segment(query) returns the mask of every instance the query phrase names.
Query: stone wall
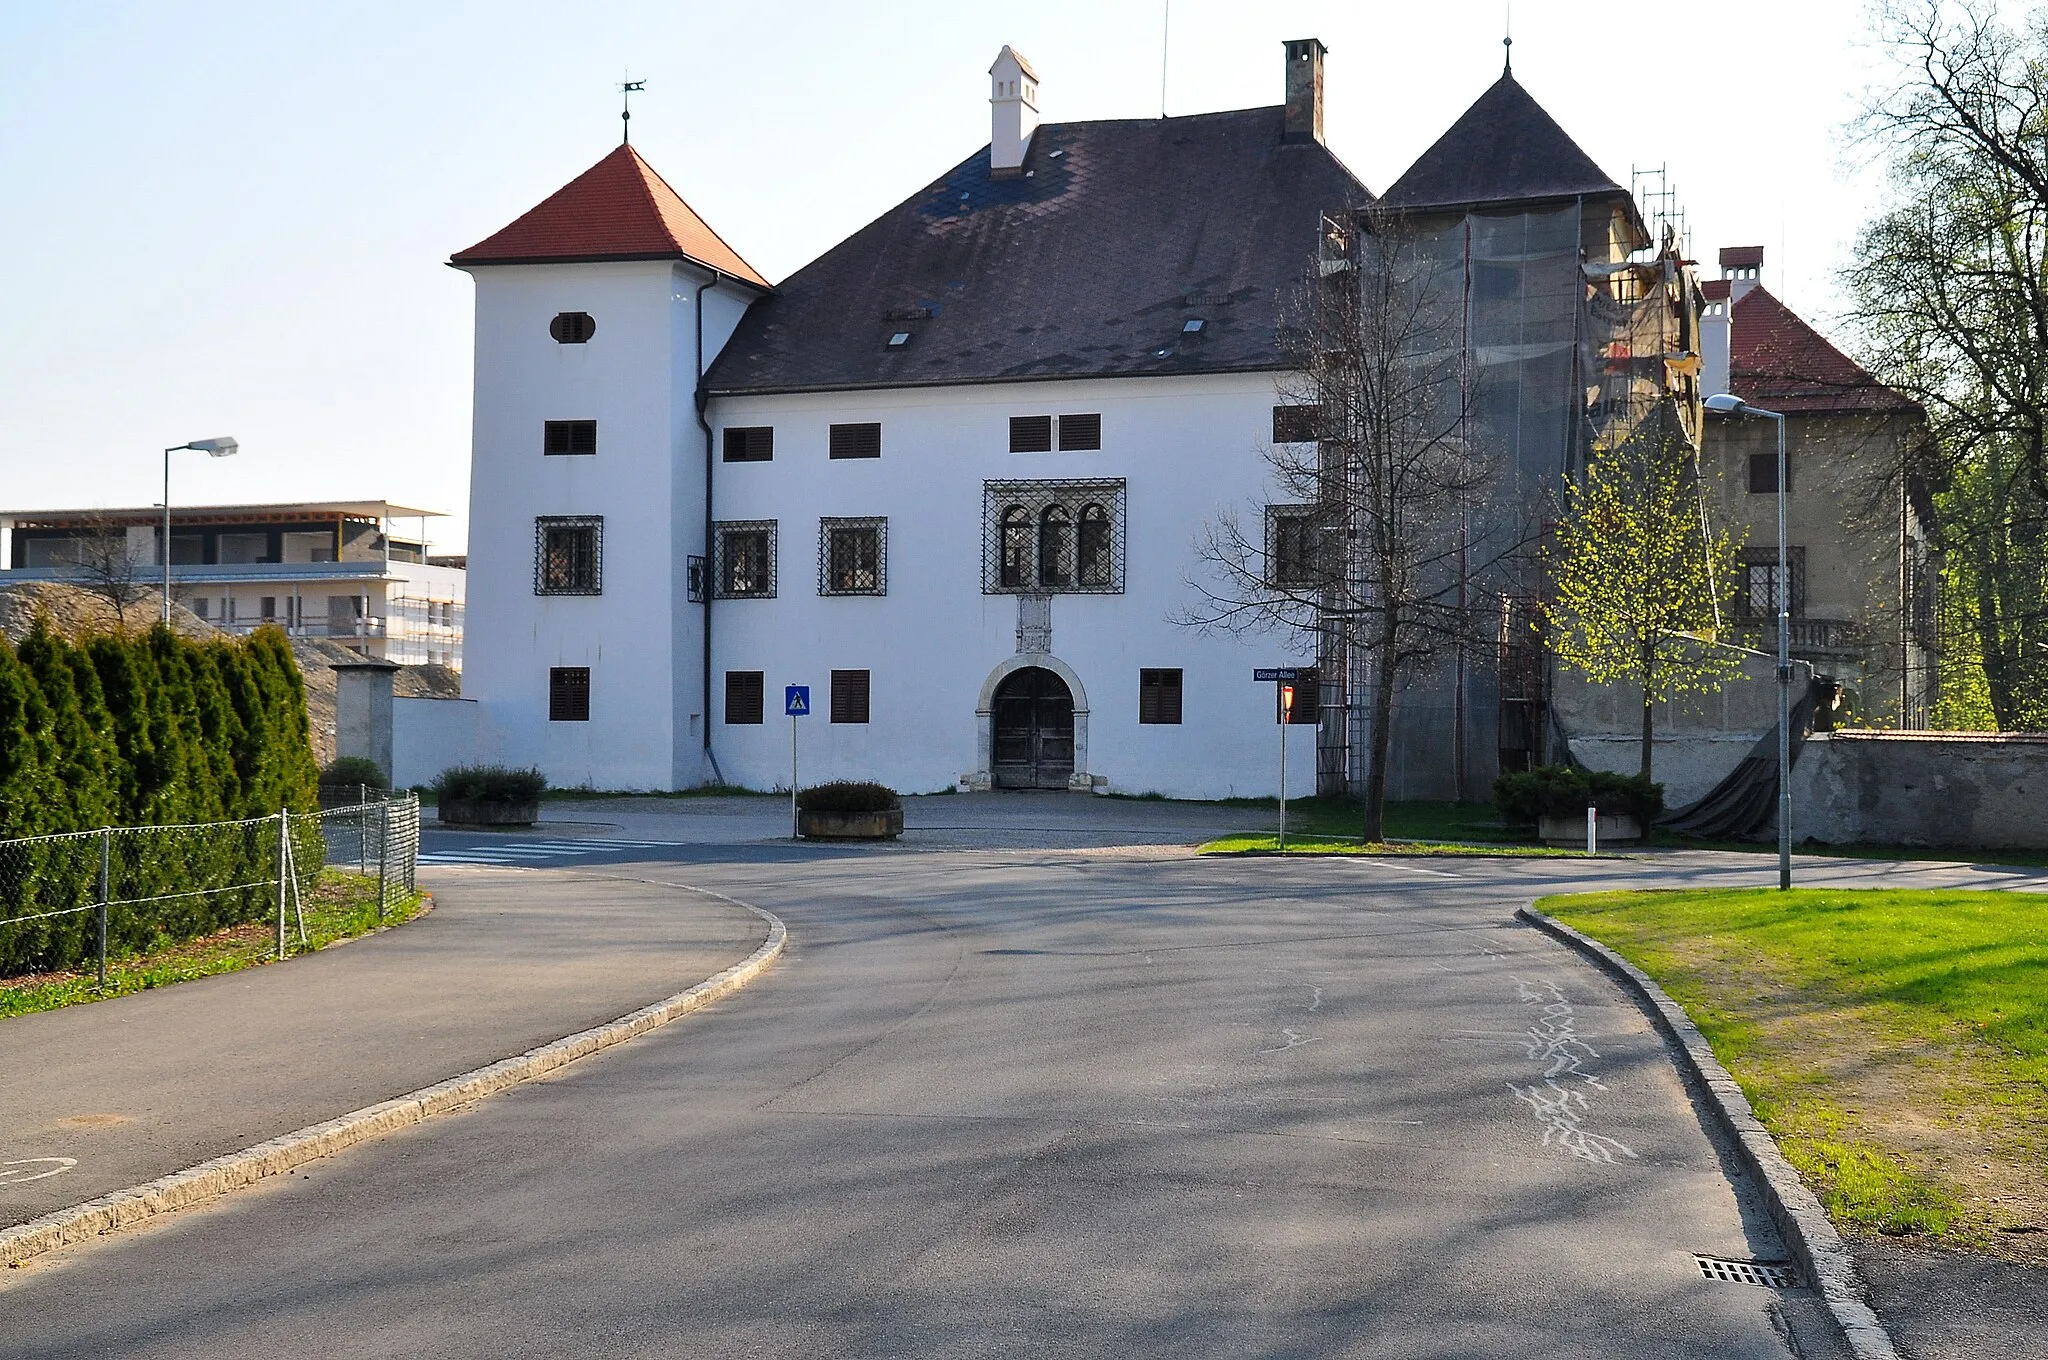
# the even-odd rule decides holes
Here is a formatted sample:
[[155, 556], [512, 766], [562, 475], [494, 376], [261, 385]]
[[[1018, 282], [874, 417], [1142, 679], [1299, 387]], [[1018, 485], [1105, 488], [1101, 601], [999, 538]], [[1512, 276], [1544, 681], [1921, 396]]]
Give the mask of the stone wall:
[[[1652, 778], [1664, 785], [1666, 807], [1677, 809], [1697, 800], [1734, 769], [1754, 744], [1776, 727], [1778, 703], [1773, 656], [1748, 649], [1700, 643], [1733, 654], [1740, 670], [1713, 692], [1687, 695], [1655, 705]], [[1599, 687], [1561, 668], [1552, 677], [1552, 703], [1575, 756], [1589, 768], [1633, 774], [1640, 768], [1641, 689], [1627, 682]], [[1794, 662], [1793, 699], [1805, 694], [1812, 670], [1806, 663]]]
[[2048, 735], [1848, 731], [1810, 736], [1794, 770], [1792, 828], [1794, 841], [2025, 850], [2048, 848]]

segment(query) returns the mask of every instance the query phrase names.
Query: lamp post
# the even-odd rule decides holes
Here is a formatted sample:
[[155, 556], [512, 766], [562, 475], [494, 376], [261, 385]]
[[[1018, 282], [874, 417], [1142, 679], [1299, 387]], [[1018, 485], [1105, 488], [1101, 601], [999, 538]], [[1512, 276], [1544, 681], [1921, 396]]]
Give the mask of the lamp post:
[[161, 548], [163, 571], [162, 622], [168, 626], [171, 620], [171, 556], [170, 471], [170, 453], [183, 450], [201, 450], [216, 458], [230, 456], [236, 453], [239, 447], [237, 440], [231, 437], [217, 437], [169, 447], [164, 450], [164, 486], [162, 539]]
[[1787, 484], [1786, 417], [1781, 413], [1755, 407], [1729, 393], [1710, 395], [1704, 403], [1707, 409], [1718, 413], [1771, 419], [1776, 423], [1777, 447], [1776, 502], [1778, 553], [1776, 582], [1777, 630], [1777, 679], [1779, 698], [1778, 747], [1778, 812], [1779, 888], [1786, 891], [1791, 885], [1790, 849], [1791, 843], [1790, 737], [1789, 732], [1791, 670], [1789, 652], [1789, 616], [1790, 586], [1786, 540]]

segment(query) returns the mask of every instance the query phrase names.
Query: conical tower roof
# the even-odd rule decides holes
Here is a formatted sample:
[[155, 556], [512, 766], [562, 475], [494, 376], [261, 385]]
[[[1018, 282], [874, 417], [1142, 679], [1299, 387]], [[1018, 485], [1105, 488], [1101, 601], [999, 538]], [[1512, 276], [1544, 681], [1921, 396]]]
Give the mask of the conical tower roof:
[[768, 282], [716, 234], [629, 144], [622, 144], [578, 177], [500, 231], [450, 258], [455, 265], [552, 263], [682, 258], [768, 289]]
[[1494, 203], [1624, 194], [1622, 189], [1607, 176], [1509, 72], [1505, 72], [1386, 192], [1382, 200], [1385, 206], [1412, 209], [1447, 208]]

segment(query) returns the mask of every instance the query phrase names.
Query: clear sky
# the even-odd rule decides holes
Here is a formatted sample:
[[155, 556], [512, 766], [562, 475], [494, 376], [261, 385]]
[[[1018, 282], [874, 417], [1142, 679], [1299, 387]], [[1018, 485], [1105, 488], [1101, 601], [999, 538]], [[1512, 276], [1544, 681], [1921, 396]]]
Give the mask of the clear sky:
[[[1024, 4], [659, 0], [653, 3], [128, 3], [0, 4], [0, 449], [0, 508], [155, 504], [165, 444], [229, 433], [243, 441], [239, 458], [173, 455], [176, 502], [377, 497], [456, 513], [434, 536], [459, 547], [467, 496], [472, 283], [444, 260], [514, 218], [603, 155], [618, 140], [618, 81], [638, 78], [633, 140], [672, 184], [764, 275], [782, 277], [988, 141], [987, 67], [1004, 41], [1034, 62], [1046, 121], [1158, 115], [1163, 0], [1040, 0]], [[1870, 44], [1864, 0], [1724, 0], [1716, 5], [1642, 6], [1515, 0], [1515, 74], [1613, 178], [1626, 185], [1632, 167], [1668, 165], [1707, 275], [1720, 245], [1764, 244], [1766, 285], [1819, 321], [1840, 307], [1833, 274], [1883, 186], [1844, 134], [1868, 87], [1889, 71]], [[1499, 75], [1503, 0], [1325, 4], [1288, 0], [1172, 0], [1165, 107], [1180, 114], [1280, 103], [1283, 39], [1316, 36], [1327, 42], [1326, 140], [1372, 190], [1382, 190]]]

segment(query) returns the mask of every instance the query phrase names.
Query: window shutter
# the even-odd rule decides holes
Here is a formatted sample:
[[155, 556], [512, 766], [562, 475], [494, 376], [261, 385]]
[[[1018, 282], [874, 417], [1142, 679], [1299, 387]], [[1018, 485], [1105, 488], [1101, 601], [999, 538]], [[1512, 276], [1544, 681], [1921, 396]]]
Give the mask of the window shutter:
[[1058, 443], [1061, 451], [1082, 451], [1099, 450], [1101, 446], [1101, 413], [1062, 414], [1058, 419]]
[[836, 459], [880, 458], [881, 453], [881, 425], [876, 423], [831, 424], [829, 432], [829, 458]]
[[866, 670], [835, 670], [831, 672], [830, 695], [830, 721], [835, 724], [867, 724], [870, 716], [870, 672]]
[[1047, 452], [1052, 451], [1052, 416], [1019, 416], [1010, 418], [1010, 453]]
[[1314, 405], [1283, 405], [1273, 407], [1273, 443], [1313, 442], [1318, 439], [1322, 408]]
[[1139, 719], [1141, 724], [1179, 725], [1182, 721], [1182, 701], [1183, 671], [1179, 667], [1178, 668], [1141, 669]]
[[593, 420], [544, 421], [544, 454], [550, 456], [593, 455], [597, 452], [597, 422]]
[[771, 461], [773, 456], [773, 426], [767, 427], [729, 427], [724, 431], [723, 462]]
[[550, 336], [559, 344], [586, 344], [595, 333], [594, 319], [586, 312], [565, 312], [557, 315], [550, 323]]
[[729, 725], [758, 725], [763, 723], [764, 671], [728, 671], [725, 675], [725, 722]]
[[549, 721], [589, 721], [590, 671], [586, 666], [565, 668], [551, 668], [549, 672]]

